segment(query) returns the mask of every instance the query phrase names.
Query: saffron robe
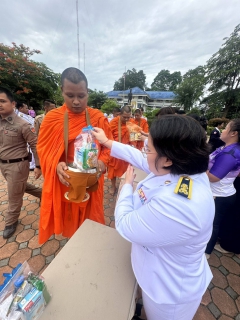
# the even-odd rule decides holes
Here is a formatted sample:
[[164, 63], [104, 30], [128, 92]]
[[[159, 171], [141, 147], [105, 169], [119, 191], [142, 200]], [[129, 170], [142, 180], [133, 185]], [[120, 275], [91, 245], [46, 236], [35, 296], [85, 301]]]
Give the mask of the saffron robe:
[[[69, 125], [69, 137], [68, 160], [73, 161], [74, 153], [74, 140], [81, 132], [82, 128], [87, 126], [86, 119], [86, 111], [79, 114], [75, 114], [68, 110], [65, 104], [62, 107], [52, 110], [45, 116], [40, 128], [37, 145], [37, 151], [40, 159], [40, 163], [44, 180], [40, 212], [39, 233], [39, 244], [46, 242], [52, 234], [61, 234], [66, 237], [71, 237], [86, 218], [105, 224], [103, 208], [103, 193], [104, 175], [99, 180], [99, 186], [97, 191], [90, 193], [90, 200], [86, 203], [74, 203], [70, 202], [64, 198], [64, 193], [69, 189], [61, 183], [58, 177], [56, 170], [58, 163], [65, 160], [64, 137], [64, 114], [66, 110], [68, 111]], [[112, 137], [108, 121], [100, 111], [88, 107], [88, 110], [92, 126], [102, 128], [105, 132], [110, 140]], [[98, 159], [103, 161], [107, 167], [110, 152], [106, 147], [99, 145], [99, 155]]]
[[[115, 158], [110, 156], [110, 159], [108, 165], [108, 177], [109, 179], [113, 179], [115, 177], [121, 177], [126, 171], [128, 166], [128, 162]], [[120, 116], [118, 116], [114, 118], [109, 123], [113, 138], [116, 141], [118, 141], [118, 125]], [[127, 128], [126, 124], [121, 123], [121, 143], [126, 144], [130, 144], [130, 139], [129, 141], [130, 136], [129, 131]]]

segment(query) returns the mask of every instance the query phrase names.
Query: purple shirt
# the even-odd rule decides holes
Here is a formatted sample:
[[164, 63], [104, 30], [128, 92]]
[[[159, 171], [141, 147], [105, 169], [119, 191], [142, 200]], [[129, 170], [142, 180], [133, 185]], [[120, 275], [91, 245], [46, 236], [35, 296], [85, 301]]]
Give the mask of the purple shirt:
[[234, 180], [238, 175], [240, 171], [240, 143], [236, 143], [230, 145], [226, 147], [221, 147], [217, 149], [210, 155], [210, 159], [208, 168], [210, 173], [220, 179], [218, 182], [210, 183], [212, 191], [214, 196], [219, 196], [224, 197], [229, 196], [235, 193], [235, 189], [233, 185]]
[[209, 168], [209, 172], [220, 179], [224, 178], [225, 176], [232, 177], [236, 177], [238, 174], [240, 170], [240, 145], [239, 143], [235, 143], [226, 147], [221, 147], [216, 150], [210, 155]]
[[30, 109], [28, 112], [31, 117], [35, 118], [36, 116], [36, 115], [35, 111]]

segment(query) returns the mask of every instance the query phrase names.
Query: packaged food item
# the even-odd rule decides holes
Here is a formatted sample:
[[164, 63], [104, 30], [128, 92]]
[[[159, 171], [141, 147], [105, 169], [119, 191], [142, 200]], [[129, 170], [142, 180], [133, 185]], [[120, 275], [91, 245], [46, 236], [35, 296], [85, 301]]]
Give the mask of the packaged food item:
[[139, 126], [129, 121], [126, 125], [129, 131], [130, 139], [128, 140], [133, 141], [138, 141], [140, 140], [142, 128]]
[[44, 279], [40, 276], [36, 275], [32, 273], [29, 266], [27, 262], [25, 262], [17, 268], [12, 274], [5, 274], [5, 277], [8, 278], [8, 282], [4, 286], [1, 291], [0, 298], [0, 320], [36, 320], [38, 319], [48, 303], [50, 301], [51, 297], [48, 292]]
[[73, 167], [78, 167], [76, 168], [80, 170], [78, 171], [89, 173], [93, 173], [92, 170], [97, 168], [98, 164], [98, 146], [95, 140], [95, 139], [91, 133], [91, 130], [94, 128], [91, 126], [89, 126], [82, 129], [82, 133], [77, 136], [74, 143], [74, 162]]

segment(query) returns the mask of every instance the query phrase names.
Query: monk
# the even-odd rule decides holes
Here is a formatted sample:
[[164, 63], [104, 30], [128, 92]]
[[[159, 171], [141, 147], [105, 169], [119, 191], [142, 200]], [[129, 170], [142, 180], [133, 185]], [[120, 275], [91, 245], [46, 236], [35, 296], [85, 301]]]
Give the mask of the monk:
[[[114, 140], [126, 144], [130, 144], [130, 139], [129, 141], [130, 136], [129, 131], [127, 128], [126, 124], [128, 121], [132, 121], [131, 118], [131, 109], [129, 106], [125, 106], [121, 108], [120, 115], [116, 117], [112, 120], [109, 122], [110, 126], [113, 137]], [[117, 191], [116, 184], [116, 177], [120, 177], [126, 172], [128, 165], [128, 163], [122, 160], [114, 158], [115, 157], [110, 157], [109, 163], [108, 166], [108, 178], [111, 179], [112, 189], [110, 194], [115, 195]]]
[[[63, 97], [65, 103], [60, 108], [54, 109], [46, 114], [42, 123], [38, 138], [37, 148], [44, 180], [41, 207], [40, 211], [39, 240], [40, 244], [46, 242], [52, 234], [61, 234], [66, 237], [71, 237], [86, 218], [104, 224], [103, 199], [103, 190], [104, 176], [100, 176], [98, 190], [94, 192], [89, 192], [90, 198], [87, 203], [75, 203], [71, 202], [64, 197], [65, 192], [68, 191], [69, 183], [65, 180], [70, 177], [66, 174], [67, 166], [65, 159], [64, 136], [64, 113], [68, 113], [69, 130], [67, 163], [73, 162], [74, 156], [74, 142], [76, 137], [81, 133], [82, 129], [87, 126], [86, 115], [86, 109], [90, 117], [91, 126], [101, 127], [105, 132], [110, 140], [112, 136], [107, 118], [99, 110], [93, 109], [87, 106], [88, 96], [88, 83], [86, 77], [79, 69], [73, 68], [68, 68], [61, 74], [61, 88]], [[99, 170], [104, 173], [109, 160], [109, 150], [102, 145], [98, 145], [100, 150], [98, 160]]]
[[[141, 127], [142, 131], [142, 132], [147, 133], [149, 132], [149, 127], [147, 122], [148, 121], [143, 118], [142, 117], [142, 113], [140, 109], [136, 109], [134, 112], [134, 118], [133, 123], [134, 123], [140, 127]], [[137, 141], [135, 146], [136, 146], [137, 149], [142, 150], [143, 146], [144, 146], [144, 142], [142, 141]]]

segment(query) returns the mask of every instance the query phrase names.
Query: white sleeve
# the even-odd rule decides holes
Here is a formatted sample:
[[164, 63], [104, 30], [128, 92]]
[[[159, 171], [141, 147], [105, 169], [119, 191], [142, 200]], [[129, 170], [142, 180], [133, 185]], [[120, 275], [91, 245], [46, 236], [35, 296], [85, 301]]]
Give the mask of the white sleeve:
[[127, 145], [114, 141], [113, 140], [111, 151], [111, 156], [125, 161], [128, 162], [139, 169], [140, 169], [148, 173], [150, 173], [149, 167], [147, 161], [147, 159], [143, 157], [142, 152], [137, 149]]
[[125, 184], [122, 189], [115, 210], [115, 222], [116, 230], [128, 241], [145, 246], [157, 247], [158, 246], [166, 246], [184, 242], [190, 239], [198, 234], [200, 227], [198, 219], [193, 215], [192, 210], [181, 202], [176, 202], [176, 198], [165, 195], [163, 200], [160, 196], [152, 198], [150, 202], [142, 206], [138, 209], [134, 211], [133, 198], [133, 187], [129, 184]]

